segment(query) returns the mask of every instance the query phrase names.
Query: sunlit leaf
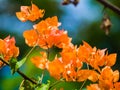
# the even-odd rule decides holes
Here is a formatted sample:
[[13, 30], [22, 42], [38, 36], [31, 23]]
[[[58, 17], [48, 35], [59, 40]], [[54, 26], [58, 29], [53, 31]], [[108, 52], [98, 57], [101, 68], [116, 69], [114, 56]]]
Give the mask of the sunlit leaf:
[[17, 70], [19, 68], [23, 65], [26, 60], [26, 57], [24, 58], [23, 59], [19, 61], [18, 62], [16, 58], [12, 58], [9, 63], [11, 68], [11, 73], [14, 74]]
[[37, 87], [35, 90], [49, 90], [50, 85], [50, 81], [49, 80], [47, 84], [44, 84], [44, 83]]
[[34, 90], [35, 86], [34, 84], [27, 80], [23, 80], [21, 83], [20, 88], [19, 86], [19, 90]]
[[17, 71], [18, 67], [16, 63], [17, 63], [17, 59], [16, 58], [12, 58], [9, 63], [11, 70], [12, 75], [13, 74]]
[[26, 59], [26, 57], [16, 63], [17, 67], [18, 68], [19, 68], [25, 63]]

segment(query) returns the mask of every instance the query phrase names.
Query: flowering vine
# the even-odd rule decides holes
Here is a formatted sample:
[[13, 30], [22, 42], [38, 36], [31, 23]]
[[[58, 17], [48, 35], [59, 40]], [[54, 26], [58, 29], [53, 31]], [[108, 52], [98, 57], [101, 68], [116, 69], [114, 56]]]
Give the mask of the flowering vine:
[[[30, 47], [34, 47], [33, 48], [37, 46], [43, 49], [43, 51], [40, 51], [40, 55], [39, 56], [35, 56], [31, 58], [31, 62], [37, 67], [43, 70], [48, 70], [48, 71], [52, 77], [59, 81], [60, 80], [78, 82], [86, 82], [84, 81], [89, 80], [94, 83], [92, 83], [86, 87], [87, 89], [88, 90], [119, 90], [120, 86], [119, 77], [119, 71], [117, 70], [113, 71], [111, 67], [115, 64], [117, 55], [116, 53], [110, 54], [108, 54], [107, 49], [98, 49], [95, 47], [91, 47], [87, 42], [83, 41], [83, 45], [81, 45], [77, 46], [71, 43], [72, 38], [70, 38], [65, 30], [59, 30], [59, 27], [61, 24], [58, 20], [57, 16], [52, 16], [54, 17], [49, 17], [33, 25], [33, 28], [30, 30], [26, 30], [23, 32], [23, 36], [25, 39], [26, 44]], [[18, 62], [17, 57], [19, 54], [19, 48], [15, 46], [15, 41], [14, 37], [10, 38], [10, 36], [9, 36], [4, 39], [0, 39], [0, 68], [4, 65], [9, 65], [13, 71], [13, 73], [18, 72], [25, 80], [22, 82], [25, 83], [29, 81], [36, 85], [32, 88], [38, 90], [43, 90], [43, 88], [45, 88], [44, 90], [50, 90], [51, 86], [50, 87], [50, 82], [44, 85], [44, 84], [37, 82], [29, 78], [20, 71], [19, 70], [19, 69], [26, 60], [27, 56]], [[33, 2], [31, 6], [21, 6], [21, 10], [20, 12], [16, 12], [16, 17], [23, 22], [27, 21], [27, 20], [31, 21], [35, 21], [43, 17], [45, 13], [45, 10], [39, 9]], [[49, 49], [53, 47], [56, 47], [61, 49], [61, 51], [55, 57], [52, 61], [49, 58]], [[84, 63], [85, 65], [86, 63], [87, 67], [88, 68], [83, 68]], [[22, 85], [21, 84], [20, 90], [24, 90]], [[83, 84], [80, 89], [83, 87], [84, 83]]]

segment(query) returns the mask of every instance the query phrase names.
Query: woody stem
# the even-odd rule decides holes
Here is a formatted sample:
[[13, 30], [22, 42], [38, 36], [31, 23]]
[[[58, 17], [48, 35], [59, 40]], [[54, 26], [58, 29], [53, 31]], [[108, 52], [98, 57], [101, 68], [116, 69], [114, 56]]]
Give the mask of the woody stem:
[[[37, 84], [38, 83], [27, 76], [22, 72], [18, 69], [16, 72], [21, 75], [24, 79], [29, 81], [33, 83], [33, 84]], [[7, 65], [10, 66], [9, 63], [1, 58], [0, 59], [1, 61]]]
[[106, 7], [110, 9], [116, 13], [120, 15], [120, 8], [114, 5], [108, 1], [106, 0], [97, 0], [98, 2], [102, 4]]

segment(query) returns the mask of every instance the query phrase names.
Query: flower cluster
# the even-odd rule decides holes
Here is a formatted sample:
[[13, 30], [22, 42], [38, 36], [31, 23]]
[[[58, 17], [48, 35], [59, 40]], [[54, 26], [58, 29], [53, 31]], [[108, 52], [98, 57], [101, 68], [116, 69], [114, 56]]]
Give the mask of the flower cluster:
[[51, 46], [56, 46], [60, 48], [61, 48], [66, 45], [68, 45], [71, 40], [68, 36], [66, 31], [62, 30], [59, 30], [58, 27], [59, 25], [58, 20], [56, 16], [55, 16], [51, 18], [47, 18], [46, 20], [43, 20], [37, 24], [34, 25], [32, 30], [26, 30], [23, 34], [23, 35], [25, 38], [26, 43], [30, 46], [34, 46], [37, 45], [41, 47], [41, 48], [45, 48], [45, 49], [53, 47]]
[[[111, 55], [105, 54], [105, 50], [107, 49], [99, 50], [101, 49], [92, 48], [89, 44], [84, 41], [82, 46], [81, 44], [77, 49], [77, 47], [73, 45], [67, 46], [63, 48], [61, 54], [60, 52], [60, 57], [54, 57], [56, 58], [52, 61], [50, 61], [47, 59], [47, 55], [46, 52], [42, 52], [41, 55], [41, 56], [34, 57], [32, 58], [32, 62], [38, 67], [42, 69], [46, 69], [50, 72], [51, 76], [55, 77], [56, 79], [65, 78], [67, 82], [68, 81], [85, 81], [87, 79], [92, 80], [90, 81], [96, 82], [98, 80], [102, 70], [101, 71], [101, 67], [108, 67], [113, 66], [116, 60], [116, 54], [109, 54]], [[82, 69], [83, 65], [83, 63], [85, 63], [92, 67], [95, 70]]]
[[28, 20], [34, 21], [38, 19], [43, 17], [44, 13], [44, 10], [39, 10], [39, 9], [36, 5], [32, 4], [31, 8], [30, 6], [21, 6], [21, 12], [17, 12], [16, 15], [19, 19], [20, 20], [24, 22]]
[[[15, 46], [15, 40], [13, 36], [11, 39], [9, 35], [8, 37], [7, 37], [4, 39], [0, 39], [0, 57], [5, 60], [8, 61], [13, 57], [17, 57], [19, 54], [19, 48]], [[0, 66], [4, 65], [2, 64], [4, 63], [0, 61]]]
[[118, 82], [119, 78], [119, 71], [117, 70], [113, 71], [109, 66], [105, 66], [107, 67], [104, 67], [100, 73], [99, 77], [98, 80], [99, 78], [98, 84], [92, 84], [89, 86], [87, 86], [87, 89], [90, 90], [119, 90], [120, 88], [120, 82]]
[[[78, 47], [72, 44], [71, 42], [71, 38], [67, 36], [67, 31], [61, 30], [59, 30], [60, 22], [59, 24], [57, 16], [55, 16], [50, 18], [50, 17], [46, 19], [41, 21], [33, 26], [33, 29], [24, 31], [23, 35], [25, 39], [25, 41], [27, 45], [32, 47], [35, 46], [39, 46], [44, 49], [46, 49], [46, 50], [55, 46], [62, 49], [62, 50], [59, 54], [61, 55], [55, 57], [54, 60], [50, 61], [48, 57], [48, 53], [43, 51], [44, 52], [40, 52], [40, 56], [36, 56], [31, 58], [31, 60], [38, 68], [42, 69], [46, 69], [49, 71], [50, 75], [59, 80], [59, 79], [63, 78], [67, 81], [76, 81], [81, 82], [87, 80], [87, 79], [93, 82], [97, 82], [99, 84], [92, 84], [89, 86], [87, 86], [87, 89], [90, 90], [118, 90], [118, 89], [120, 86], [120, 82], [118, 82], [119, 78], [119, 72], [118, 70], [114, 71], [110, 68], [115, 64], [116, 60], [116, 53], [110, 54], [108, 54], [107, 49], [98, 49], [95, 47], [92, 48], [87, 42], [83, 41], [83, 45], [81, 45]], [[19, 19], [24, 22], [24, 21], [28, 20], [35, 21], [35, 20], [44, 16], [44, 10], [39, 10], [33, 3], [31, 8], [28, 6], [22, 6], [21, 12], [17, 12], [16, 14]], [[85, 63], [88, 67], [87, 69], [83, 68], [83, 64]], [[93, 68], [90, 71], [89, 67]]]

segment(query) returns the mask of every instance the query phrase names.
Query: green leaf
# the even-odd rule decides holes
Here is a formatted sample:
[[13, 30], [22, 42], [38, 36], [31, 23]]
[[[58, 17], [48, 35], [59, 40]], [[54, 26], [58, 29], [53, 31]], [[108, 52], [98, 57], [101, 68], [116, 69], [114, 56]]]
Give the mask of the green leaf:
[[20, 68], [25, 62], [27, 58], [26, 57], [21, 60], [17, 62], [17, 68]]
[[17, 59], [16, 58], [12, 58], [9, 63], [10, 65], [12, 75], [13, 74], [17, 71], [18, 68], [16, 62], [17, 64]]
[[35, 86], [36, 85], [27, 80], [23, 80], [21, 83], [20, 88], [19, 86], [19, 90], [34, 90]]
[[50, 85], [50, 81], [49, 80], [47, 84], [44, 84], [44, 83], [37, 87], [35, 90], [48, 90]]
[[23, 59], [19, 61], [18, 62], [16, 58], [12, 58], [9, 63], [11, 68], [11, 73], [14, 74], [17, 70], [19, 68], [25, 63], [26, 59], [26, 57], [24, 58]]

